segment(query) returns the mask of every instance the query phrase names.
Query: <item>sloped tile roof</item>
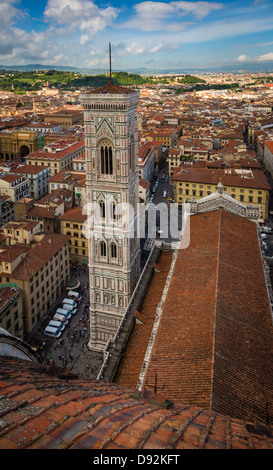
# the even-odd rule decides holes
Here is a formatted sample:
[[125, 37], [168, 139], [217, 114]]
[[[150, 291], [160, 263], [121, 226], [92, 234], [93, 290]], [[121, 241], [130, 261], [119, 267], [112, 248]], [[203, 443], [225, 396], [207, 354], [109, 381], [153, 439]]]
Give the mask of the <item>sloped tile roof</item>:
[[264, 422], [273, 422], [273, 332], [271, 311], [255, 223], [222, 209], [204, 214], [195, 215], [190, 218], [191, 234], [189, 248], [178, 250], [177, 258], [163, 310], [144, 385], [148, 390], [152, 390], [156, 375], [158, 389], [169, 399], [216, 410], [228, 415], [251, 420], [258, 419]]
[[0, 449], [116, 449], [120, 450], [131, 449], [167, 449], [171, 450], [190, 449], [272, 449], [273, 445], [272, 431], [268, 428], [255, 426], [195, 407], [176, 403], [169, 409], [155, 402], [144, 400], [133, 396], [129, 390], [114, 384], [106, 384], [91, 378], [72, 376], [68, 371], [63, 374], [56, 368], [48, 368], [40, 364], [14, 358], [0, 357]]

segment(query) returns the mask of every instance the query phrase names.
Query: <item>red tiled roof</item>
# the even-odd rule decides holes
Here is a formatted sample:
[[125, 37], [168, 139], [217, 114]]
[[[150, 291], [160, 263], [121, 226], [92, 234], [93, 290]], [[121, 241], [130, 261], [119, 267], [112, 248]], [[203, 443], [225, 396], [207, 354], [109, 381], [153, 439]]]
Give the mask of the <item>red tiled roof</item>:
[[47, 168], [41, 165], [23, 165], [25, 166], [18, 167], [10, 172], [12, 174], [37, 174], [47, 169]]
[[272, 154], [273, 152], [273, 141], [267, 141], [263, 143], [265, 144], [264, 145], [269, 149]]
[[58, 217], [60, 221], [61, 220], [70, 221], [81, 222], [85, 222], [87, 218], [87, 217], [86, 213], [84, 216], [83, 212], [83, 208], [79, 206], [76, 206], [68, 210], [63, 214]]
[[46, 233], [41, 240], [33, 245], [29, 250], [27, 254], [21, 262], [15, 269], [12, 273], [10, 277], [13, 279], [28, 280], [32, 278], [34, 274], [40, 270], [49, 259], [53, 256], [70, 240], [70, 236], [56, 233]]
[[179, 250], [160, 321], [151, 357], [146, 374], [144, 388], [152, 391], [157, 377], [157, 389], [169, 399], [214, 410], [227, 415], [248, 420], [273, 421], [273, 331], [271, 313], [260, 250], [255, 223], [234, 214], [221, 210], [191, 216], [190, 221], [190, 243], [188, 248]]
[[173, 173], [173, 181], [182, 181], [212, 184], [217, 185], [221, 179], [224, 186], [234, 186], [254, 188], [270, 190], [270, 186], [263, 172], [259, 170], [252, 170], [253, 177], [243, 177], [239, 174], [232, 173], [232, 174], [225, 173], [225, 170], [218, 169], [214, 169], [198, 168], [192, 166], [185, 168], [174, 168]]
[[116, 85], [113, 84], [112, 81], [109, 81], [109, 83], [103, 87], [97, 88], [94, 90], [88, 91], [88, 94], [125, 94], [123, 93], [128, 94], [133, 92], [133, 90], [126, 87], [123, 87]]
[[150, 449], [168, 449], [168, 453], [178, 455], [178, 462], [181, 462], [180, 449], [272, 449], [273, 443], [272, 430], [258, 425], [256, 426], [196, 407], [175, 403], [171, 409], [167, 409], [162, 403], [148, 400], [134, 396], [130, 390], [111, 384], [107, 384], [89, 377], [71, 375], [70, 370], [64, 371], [53, 366], [48, 368], [44, 365], [9, 357], [0, 357], [1, 409], [0, 449], [100, 449], [103, 457], [112, 458], [106, 451], [112, 449], [117, 451], [138, 449], [140, 454]]
[[145, 189], [148, 189], [150, 187], [151, 183], [146, 180], [142, 178], [140, 178], [139, 181], [139, 185]]

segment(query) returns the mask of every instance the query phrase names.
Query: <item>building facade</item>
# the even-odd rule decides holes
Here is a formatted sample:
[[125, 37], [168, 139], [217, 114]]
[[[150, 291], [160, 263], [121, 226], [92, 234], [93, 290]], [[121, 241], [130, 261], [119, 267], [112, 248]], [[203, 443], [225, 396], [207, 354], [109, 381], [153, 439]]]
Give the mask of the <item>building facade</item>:
[[70, 261], [71, 265], [73, 264], [80, 265], [88, 263], [88, 241], [84, 235], [83, 230], [83, 225], [86, 221], [86, 217], [83, 213], [82, 208], [77, 205], [69, 210], [59, 217], [60, 223], [60, 229], [62, 234], [71, 236], [69, 250]]
[[22, 176], [12, 174], [8, 174], [0, 178], [0, 196], [9, 196], [12, 202], [16, 202], [23, 198], [29, 197], [29, 186], [30, 188], [29, 180], [22, 177]]
[[19, 288], [17, 284], [7, 283], [3, 284], [3, 282], [0, 286], [0, 328], [4, 328], [7, 332], [20, 338], [22, 338], [24, 333], [23, 326], [23, 291]]
[[[89, 251], [90, 317], [90, 332], [89, 349], [103, 351], [108, 341], [115, 333], [119, 325], [138, 279], [140, 267], [139, 260], [139, 241], [136, 236], [137, 228], [137, 205], [139, 196], [137, 107], [139, 99], [139, 93], [123, 87], [116, 86], [110, 81], [108, 85], [81, 96], [84, 113], [86, 170], [87, 204], [87, 214], [89, 222], [88, 246]], [[126, 218], [130, 212], [127, 205], [133, 209], [133, 214]]]
[[270, 187], [262, 171], [260, 170], [238, 170], [235, 172], [231, 170], [222, 170], [200, 169], [190, 168], [184, 169], [180, 167], [174, 169], [172, 178], [174, 186], [174, 200], [180, 207], [187, 199], [194, 199], [198, 200], [217, 191], [217, 185], [221, 180], [224, 186], [224, 192], [241, 203], [245, 204], [258, 205], [261, 209], [263, 220], [268, 220], [268, 213], [269, 195]]
[[29, 181], [29, 195], [31, 198], [38, 199], [46, 195], [48, 191], [48, 180], [50, 176], [50, 172], [49, 168], [45, 168], [42, 166], [25, 165], [15, 168], [17, 169], [12, 170], [10, 174], [14, 174], [22, 176]]
[[11, 283], [17, 285], [23, 292], [23, 333], [28, 335], [54, 303], [61, 295], [70, 279], [69, 260], [69, 236], [56, 233], [49, 233], [47, 234], [33, 234], [31, 246], [17, 243], [6, 246], [2, 246], [0, 250], [0, 283], [7, 284]]

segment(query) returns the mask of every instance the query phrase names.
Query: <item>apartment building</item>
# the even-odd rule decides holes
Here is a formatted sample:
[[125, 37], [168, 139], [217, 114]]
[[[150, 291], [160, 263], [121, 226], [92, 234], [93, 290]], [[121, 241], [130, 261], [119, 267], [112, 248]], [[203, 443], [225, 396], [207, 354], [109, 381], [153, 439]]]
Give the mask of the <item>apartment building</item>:
[[46, 195], [48, 191], [48, 182], [50, 175], [50, 169], [40, 165], [35, 166], [31, 165], [22, 165], [24, 166], [19, 166], [15, 169], [10, 172], [10, 174], [20, 175], [29, 181], [29, 197], [36, 199], [38, 199]]
[[4, 283], [0, 285], [0, 328], [2, 328], [10, 334], [19, 338], [23, 338], [24, 333], [23, 324], [23, 292], [17, 284], [8, 283]]
[[86, 180], [86, 176], [85, 174], [83, 179], [82, 177], [76, 184], [74, 190], [74, 194], [75, 204], [80, 206], [83, 207], [84, 207], [87, 202], [87, 197]]
[[85, 157], [85, 153], [82, 154], [74, 159], [72, 162], [72, 167], [73, 171], [81, 171], [86, 172], [86, 166]]
[[153, 177], [155, 169], [155, 150], [154, 146], [149, 143], [139, 146], [138, 153], [138, 159], [139, 177], [147, 181], [151, 181]]
[[5, 195], [1, 196], [0, 194], [0, 224], [4, 224], [12, 220], [14, 220], [14, 213], [15, 215], [14, 208], [14, 204], [12, 201], [10, 196]]
[[24, 199], [15, 204], [15, 220], [18, 221], [26, 220], [31, 221], [39, 221], [40, 225], [40, 229], [46, 232], [59, 232], [59, 221], [58, 217], [67, 210], [72, 207], [73, 193], [66, 189], [60, 189], [51, 192], [50, 194], [37, 201], [30, 199]]
[[264, 163], [267, 170], [270, 174], [272, 178], [273, 175], [273, 141], [265, 141], [264, 144]]
[[151, 190], [150, 186], [151, 186], [150, 182], [147, 181], [142, 178], [140, 178], [139, 183], [139, 201], [142, 203], [148, 203], [150, 196], [150, 190]]
[[151, 142], [150, 140], [150, 145], [152, 145], [154, 146], [155, 158], [155, 168], [158, 172], [163, 165], [165, 161], [165, 153], [164, 151], [162, 142], [153, 140]]
[[50, 133], [54, 133], [61, 132], [62, 130], [62, 125], [59, 123], [55, 123], [53, 122], [49, 124], [41, 123], [32, 123], [24, 127], [27, 128], [25, 129], [36, 131], [40, 134]]
[[190, 156], [195, 159], [197, 160], [201, 160], [205, 161], [208, 159], [209, 153], [209, 149], [206, 147], [201, 145], [200, 141], [197, 139], [193, 139], [183, 138], [178, 141], [177, 146], [181, 151], [181, 155], [183, 155], [187, 157]]
[[60, 172], [64, 170], [72, 170], [72, 161], [76, 158], [84, 153], [85, 149], [84, 142], [82, 141], [77, 141], [72, 143], [68, 141], [61, 141], [61, 140], [46, 146], [41, 150], [34, 152], [27, 156], [26, 156], [25, 160], [27, 165], [41, 165], [47, 167], [49, 167], [51, 176]]
[[44, 115], [44, 122], [45, 124], [52, 123], [57, 123], [62, 125], [62, 129], [67, 129], [77, 124], [83, 123], [83, 111], [73, 110], [68, 111], [64, 110], [63, 111], [59, 111]]
[[18, 175], [12, 174], [7, 174], [7, 175], [0, 177], [0, 196], [9, 196], [12, 202], [16, 202], [25, 197], [29, 197], [29, 189], [30, 187], [29, 180], [22, 177]]
[[0, 251], [0, 279], [3, 284], [7, 283], [16, 284], [23, 291], [23, 328], [24, 334], [29, 334], [38, 322], [50, 308], [53, 303], [58, 299], [70, 279], [69, 260], [69, 236], [55, 233], [41, 234], [32, 235], [31, 245], [13, 244], [6, 246], [1, 246]]
[[177, 132], [175, 128], [163, 128], [156, 130], [154, 133], [154, 140], [155, 140], [162, 143], [164, 147], [169, 148], [173, 147], [177, 140]]
[[187, 198], [194, 199], [192, 198], [200, 199], [216, 191], [218, 183], [222, 181], [224, 188], [224, 192], [240, 202], [247, 204], [258, 205], [261, 209], [263, 220], [268, 220], [268, 207], [270, 187], [263, 172], [259, 170], [227, 169], [221, 169], [217, 170], [206, 168], [196, 168], [190, 165], [187, 169], [181, 168], [175, 168], [173, 172], [174, 196], [175, 201], [180, 207]]
[[51, 177], [48, 182], [49, 186], [49, 193], [57, 189], [61, 189], [62, 188], [67, 189], [73, 192], [78, 183], [82, 180], [86, 181], [86, 175], [84, 172], [70, 171], [64, 170], [52, 176]]
[[60, 229], [61, 233], [70, 237], [69, 258], [71, 264], [88, 264], [88, 239], [84, 235], [83, 229], [83, 225], [87, 218], [87, 215], [84, 215], [81, 207], [76, 206], [65, 212], [63, 215], [59, 216], [60, 224]]
[[27, 222], [20, 222], [14, 221], [7, 224], [3, 229], [4, 235], [6, 239], [6, 245], [10, 245], [18, 243], [24, 245], [28, 245], [32, 242], [33, 236], [41, 231], [41, 226], [39, 221]]
[[173, 148], [169, 150], [168, 158], [169, 168], [169, 174], [172, 175], [173, 173], [173, 169], [180, 166], [181, 162], [180, 156], [182, 155], [181, 149], [175, 148]]

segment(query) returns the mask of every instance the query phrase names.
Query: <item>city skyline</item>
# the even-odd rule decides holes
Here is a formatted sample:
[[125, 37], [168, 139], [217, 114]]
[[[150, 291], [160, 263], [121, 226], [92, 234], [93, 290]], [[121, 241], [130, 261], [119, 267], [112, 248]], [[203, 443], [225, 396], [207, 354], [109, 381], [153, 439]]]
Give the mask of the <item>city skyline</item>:
[[205, 1], [157, 1], [131, 2], [124, 3], [120, 0], [114, 0], [107, 3], [88, 0], [61, 0], [57, 3], [52, 0], [44, 0], [36, 3], [32, 0], [3, 0], [0, 5], [1, 17], [1, 32], [0, 63], [7, 66], [12, 65], [40, 64], [56, 66], [69, 66], [94, 69], [102, 68], [107, 69], [109, 64], [108, 49], [108, 41], [112, 44], [112, 64], [113, 70], [145, 68], [150, 69], [177, 69], [190, 68], [203, 69], [215, 67], [238, 66], [243, 68], [252, 64], [260, 67], [264, 64], [267, 68], [273, 65], [273, 43], [272, 39], [273, 19], [272, 1], [266, 0], [241, 1], [226, 0], [217, 2]]

